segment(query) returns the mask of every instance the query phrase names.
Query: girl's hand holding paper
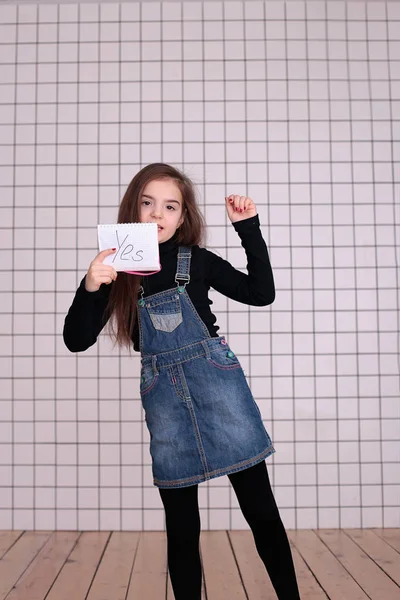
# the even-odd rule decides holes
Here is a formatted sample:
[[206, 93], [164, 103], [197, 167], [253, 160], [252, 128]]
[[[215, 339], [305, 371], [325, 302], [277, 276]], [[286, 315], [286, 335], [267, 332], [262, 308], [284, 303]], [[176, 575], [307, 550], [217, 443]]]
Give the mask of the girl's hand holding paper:
[[102, 250], [90, 264], [85, 280], [85, 289], [90, 292], [94, 292], [98, 290], [103, 283], [108, 284], [117, 279], [117, 273], [114, 267], [103, 264], [104, 259], [108, 256], [116, 252], [116, 248]]

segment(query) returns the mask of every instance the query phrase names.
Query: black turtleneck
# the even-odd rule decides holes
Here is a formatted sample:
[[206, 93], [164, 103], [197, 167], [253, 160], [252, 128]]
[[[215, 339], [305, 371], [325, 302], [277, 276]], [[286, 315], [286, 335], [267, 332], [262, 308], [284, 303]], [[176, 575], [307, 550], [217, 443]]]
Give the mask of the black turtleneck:
[[[218, 337], [216, 319], [210, 308], [212, 302], [207, 295], [211, 287], [235, 301], [254, 306], [263, 306], [271, 304], [275, 297], [274, 281], [266, 245], [262, 237], [258, 215], [232, 224], [240, 238], [247, 257], [247, 274], [237, 270], [228, 262], [207, 249], [193, 246], [191, 263], [190, 280], [185, 289], [212, 337]], [[65, 345], [72, 352], [84, 351], [95, 343], [98, 336], [105, 324], [103, 317], [107, 303], [111, 285], [102, 284], [97, 292], [86, 292], [84, 276], [65, 319], [63, 334]], [[159, 245], [160, 259], [162, 269], [156, 274], [143, 278], [144, 295], [148, 296], [174, 287], [177, 262], [178, 245], [173, 238]], [[139, 351], [137, 324], [133, 333], [133, 345], [135, 350]]]

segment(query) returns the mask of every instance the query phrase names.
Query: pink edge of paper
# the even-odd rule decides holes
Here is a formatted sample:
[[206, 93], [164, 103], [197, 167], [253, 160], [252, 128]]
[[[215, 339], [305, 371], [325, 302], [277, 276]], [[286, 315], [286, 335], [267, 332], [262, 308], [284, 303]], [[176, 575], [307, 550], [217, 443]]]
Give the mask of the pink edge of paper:
[[162, 268], [160, 264], [160, 269], [156, 271], [150, 272], [142, 272], [126, 271], [122, 271], [129, 274], [133, 274], [138, 275], [147, 276], [158, 273], [161, 269]]

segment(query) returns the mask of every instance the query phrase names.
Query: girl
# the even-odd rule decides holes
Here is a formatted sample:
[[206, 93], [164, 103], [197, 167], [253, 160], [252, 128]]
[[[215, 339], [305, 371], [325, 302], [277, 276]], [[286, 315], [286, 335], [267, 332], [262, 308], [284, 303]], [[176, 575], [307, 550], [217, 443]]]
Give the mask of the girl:
[[208, 293], [210, 287], [239, 302], [256, 306], [270, 305], [275, 299], [274, 282], [266, 245], [262, 237], [256, 206], [250, 198], [237, 195], [226, 197], [226, 210], [246, 252], [248, 276], [237, 270], [226, 261], [200, 246], [204, 230], [204, 223], [196, 202], [193, 184], [185, 175], [169, 165], [158, 163], [146, 166], [133, 178], [120, 205], [118, 222], [157, 222], [161, 271], [148, 277], [116, 271], [102, 261], [116, 249], [102, 251], [93, 260], [77, 291], [65, 321], [63, 335], [66, 346], [73, 352], [83, 351], [95, 343], [106, 322], [117, 344], [130, 346], [141, 353], [140, 391], [150, 438], [154, 485], [158, 487], [166, 516], [168, 567], [176, 600], [199, 600], [201, 596], [200, 522], [198, 502], [198, 483], [227, 474], [236, 493], [241, 510], [252, 531], [258, 552], [265, 565], [279, 600], [297, 600], [299, 595], [289, 543], [272, 492], [264, 459], [275, 452], [238, 359], [223, 336], [217, 334], [216, 318], [211, 311]]

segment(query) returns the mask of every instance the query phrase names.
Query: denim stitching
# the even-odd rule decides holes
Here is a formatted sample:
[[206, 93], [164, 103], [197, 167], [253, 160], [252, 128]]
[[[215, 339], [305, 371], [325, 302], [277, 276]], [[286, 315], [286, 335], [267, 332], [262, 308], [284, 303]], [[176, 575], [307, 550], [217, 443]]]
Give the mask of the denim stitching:
[[[215, 345], [221, 344], [221, 340], [225, 339], [225, 336], [219, 336], [217, 337], [211, 337], [206, 340], [200, 340], [181, 347], [177, 349], [174, 349], [158, 353], [156, 356], [161, 357], [178, 352], [184, 351], [192, 348], [199, 345], [203, 345], [204, 342], [215, 340]], [[143, 358], [152, 356], [152, 354], [143, 354]]]
[[[159, 369], [163, 369], [171, 367], [171, 366], [183, 364], [192, 360], [203, 357], [206, 358], [205, 352], [200, 353], [202, 354], [198, 354], [179, 360], [173, 360], [173, 362], [165, 364], [159, 364], [158, 367]], [[241, 367], [240, 363], [236, 363], [232, 365], [222, 366], [216, 363], [210, 358], [206, 359], [217, 367], [223, 370], [235, 369]]]
[[142, 397], [143, 396], [147, 394], [153, 388], [159, 377], [159, 373], [158, 375], [155, 375], [153, 380], [151, 384], [146, 388], [142, 391], [141, 389], [140, 393]]
[[240, 363], [238, 363], [230, 365], [223, 366], [217, 363], [212, 359], [210, 357], [209, 362], [211, 363], [217, 368], [223, 370], [234, 370], [240, 368], [242, 368], [241, 367]]
[[[161, 301], [151, 302], [153, 301], [147, 302], [146, 301], [146, 306], [149, 310], [149, 308], [154, 308], [164, 304], [165, 302], [165, 300], [159, 300]], [[177, 308], [179, 304], [179, 308], [180, 310], [179, 296], [176, 294], [175, 296], [171, 298], [170, 303], [174, 302], [177, 306]]]
[[[196, 346], [201, 345], [202, 347], [203, 342], [208, 340], [204, 340], [202, 341], [198, 341], [182, 347], [178, 349], [171, 350], [157, 354], [156, 356], [160, 358], [172, 354], [188, 350]], [[180, 361], [177, 361], [172, 357], [173, 362], [171, 363], [164, 364], [161, 368], [170, 366], [176, 364], [184, 363], [193, 358], [197, 358], [203, 356], [207, 356], [204, 348], [201, 353], [202, 354], [197, 354], [188, 358], [186, 358]], [[148, 362], [150, 357], [154, 355], [151, 354], [143, 354], [142, 356], [143, 362]], [[218, 343], [221, 343], [220, 339], [225, 339], [222, 337], [210, 337], [209, 340], [218, 340]]]
[[[175, 366], [173, 365], [169, 365], [168, 368], [170, 373], [171, 379], [172, 384], [176, 394], [182, 401], [186, 401], [187, 399], [181, 392], [177, 386], [176, 383], [177, 383], [177, 379], [175, 376], [171, 367]], [[175, 378], [175, 382], [174, 380]]]
[[205, 474], [206, 477], [209, 472], [206, 457], [198, 425], [193, 406], [191, 399], [187, 404], [191, 418], [195, 435], [196, 441], [197, 441], [198, 449]]
[[169, 481], [160, 480], [153, 478], [155, 485], [160, 484], [164, 487], [170, 487], [185, 483], [200, 483], [217, 476], [227, 475], [243, 470], [243, 466], [247, 468], [268, 457], [276, 452], [271, 443], [264, 451], [252, 458], [235, 464], [229, 467], [227, 467], [208, 472], [206, 476], [198, 475], [188, 478]]

